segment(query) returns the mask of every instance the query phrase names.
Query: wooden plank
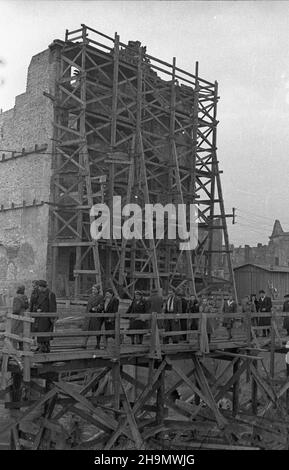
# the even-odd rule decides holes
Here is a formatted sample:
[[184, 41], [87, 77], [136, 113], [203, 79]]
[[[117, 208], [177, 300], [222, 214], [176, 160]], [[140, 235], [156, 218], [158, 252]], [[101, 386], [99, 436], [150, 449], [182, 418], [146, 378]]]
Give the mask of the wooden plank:
[[111, 428], [109, 429], [115, 430], [117, 426], [117, 421], [105, 413], [98, 407], [94, 407], [85, 397], [75, 390], [68, 384], [63, 382], [57, 382], [55, 385], [56, 387], [67, 395], [69, 395], [86, 408], [91, 412], [97, 415], [97, 419], [105, 426]]
[[23, 321], [25, 323], [33, 323], [35, 322], [34, 318], [32, 318], [24, 316], [17, 315], [9, 313], [7, 316], [7, 318], [12, 319], [19, 321]]
[[263, 379], [258, 372], [254, 365], [251, 362], [250, 366], [250, 370], [255, 380], [258, 384], [264, 391], [272, 402], [275, 403], [277, 402], [277, 397], [274, 392], [272, 388], [269, 387], [269, 386]]
[[44, 432], [47, 427], [47, 423], [52, 415], [54, 408], [56, 403], [57, 395], [54, 395], [50, 400], [49, 404], [44, 417], [41, 421], [41, 425], [34, 442], [32, 449], [34, 450], [38, 449], [42, 439]]
[[[28, 344], [34, 344], [34, 340], [31, 339], [27, 337], [25, 337], [18, 335], [10, 333], [6, 333], [1, 334], [0, 335], [5, 337], [6, 338], [12, 339], [18, 341], [18, 342], [22, 342]], [[23, 324], [26, 325], [30, 325], [27, 323]]]
[[213, 395], [208, 384], [198, 359], [196, 356], [193, 356], [193, 361], [195, 366], [197, 378], [199, 385], [203, 388], [203, 392], [206, 396], [206, 402], [209, 402], [209, 406], [212, 410], [216, 418], [218, 424], [222, 429], [227, 424], [227, 420], [223, 417], [218, 408]]
[[19, 436], [17, 426], [13, 426], [12, 431], [13, 441], [15, 446], [15, 450], [20, 450], [21, 448], [19, 440]]
[[[165, 392], [165, 396], [166, 398], [175, 390], [183, 383], [183, 379], [181, 379], [178, 381]], [[194, 373], [194, 368], [187, 374], [187, 378], [190, 378]]]
[[[26, 383], [30, 382], [31, 378], [30, 361], [29, 357], [26, 353], [30, 354], [31, 350], [31, 343], [30, 341], [34, 342], [31, 338], [31, 323], [29, 322], [24, 322], [23, 329], [23, 350], [25, 354], [23, 362], [23, 379], [24, 383]], [[30, 319], [29, 314], [28, 312], [24, 312], [24, 317]]]
[[1, 382], [0, 389], [2, 390], [6, 390], [7, 384], [7, 374], [8, 358], [9, 360], [8, 354], [5, 354], [2, 359], [1, 374]]
[[165, 415], [165, 405], [164, 401], [165, 393], [165, 370], [163, 370], [160, 376], [159, 381], [159, 386], [157, 390], [157, 396], [156, 405], [157, 409], [156, 416], [156, 420], [158, 424], [163, 424], [164, 419]]
[[137, 450], [141, 450], [145, 449], [144, 443], [136, 423], [135, 417], [132, 411], [127, 395], [125, 388], [121, 379], [121, 387], [123, 391], [124, 397], [125, 395], [125, 400], [123, 403], [124, 411], [126, 412], [127, 416], [127, 420], [130, 426], [132, 435], [134, 439], [136, 446]]
[[271, 334], [270, 353], [270, 372], [271, 378], [274, 378], [275, 364], [275, 330], [273, 326], [271, 325]]
[[214, 399], [218, 402], [224, 395], [240, 377], [242, 373], [246, 370], [248, 362], [244, 361], [242, 365], [239, 365], [238, 370], [236, 370], [230, 378], [219, 390]]
[[[11, 344], [10, 341], [5, 338], [4, 343], [4, 347], [2, 348], [2, 352], [3, 356], [2, 359], [1, 374], [1, 378], [0, 389], [2, 390], [6, 389], [7, 385], [7, 370], [8, 364], [9, 354], [7, 350], [12, 349], [14, 349]], [[10, 335], [12, 328], [12, 322], [11, 318], [7, 318], [6, 323], [5, 333]]]
[[259, 349], [261, 348], [260, 344], [256, 335], [253, 327], [251, 327], [251, 332], [253, 339], [253, 341]]
[[212, 443], [196, 442], [192, 443], [192, 442], [188, 443], [186, 442], [174, 441], [170, 446], [170, 450], [173, 449], [194, 449], [227, 450], [260, 450], [260, 448], [259, 447], [247, 446], [241, 446], [224, 444]]
[[142, 390], [146, 389], [144, 388], [147, 386], [140, 381], [129, 375], [129, 374], [122, 370], [121, 373], [121, 377], [123, 378], [129, 383], [134, 386]]
[[[256, 381], [254, 376], [252, 376], [251, 391], [251, 397], [252, 409], [252, 413], [255, 415], [257, 415], [258, 407], [257, 402], [258, 404], [258, 390], [257, 381]], [[257, 361], [254, 361], [255, 366], [257, 369], [258, 365]], [[250, 368], [250, 363], [249, 366]]]
[[168, 364], [171, 364], [172, 368], [182, 379], [182, 381], [186, 383], [192, 391], [196, 394], [209, 406], [210, 406], [210, 402], [208, 401], [206, 397], [201, 391], [186, 375], [179, 367], [174, 364], [168, 359], [167, 360]]
[[84, 410], [73, 405], [70, 409], [71, 413], [73, 413], [79, 416], [87, 422], [90, 423], [96, 427], [96, 428], [101, 430], [108, 434], [112, 431], [111, 430], [110, 426], [104, 424], [103, 421], [98, 419], [98, 416], [95, 416], [88, 412]]
[[157, 382], [160, 375], [165, 368], [166, 368], [167, 364], [166, 360], [163, 360], [157, 370], [154, 374], [151, 381], [146, 387], [143, 391], [138, 398], [138, 399], [133, 408], [134, 415], [143, 405], [144, 405], [157, 387]]
[[[105, 377], [109, 370], [108, 368], [104, 368], [100, 373], [96, 375], [81, 389], [79, 393], [84, 396], [91, 388], [95, 386], [96, 383], [100, 382], [101, 379]], [[58, 419], [66, 413], [70, 408], [70, 406], [65, 406], [67, 407], [63, 407], [63, 408], [55, 417], [56, 421]], [[97, 391], [94, 395], [94, 397], [97, 397]]]
[[[239, 402], [240, 382], [240, 374], [239, 377], [234, 381], [233, 388], [233, 412], [233, 416], [235, 416], [238, 414], [239, 406]], [[241, 361], [239, 358], [233, 365], [233, 375], [237, 375], [239, 367], [241, 363]], [[245, 368], [247, 371], [247, 364]]]

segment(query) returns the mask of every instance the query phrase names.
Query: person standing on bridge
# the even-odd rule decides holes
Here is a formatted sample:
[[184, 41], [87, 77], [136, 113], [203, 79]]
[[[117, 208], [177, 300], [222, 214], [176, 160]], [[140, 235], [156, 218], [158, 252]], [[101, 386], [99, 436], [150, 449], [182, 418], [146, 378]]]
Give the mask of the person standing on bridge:
[[[258, 301], [258, 312], [262, 312], [267, 313], [271, 312], [272, 306], [272, 304], [271, 297], [265, 295], [265, 291], [263, 290], [259, 290], [260, 297]], [[266, 337], [269, 333], [271, 322], [271, 318], [269, 317], [259, 317], [258, 321], [259, 319], [258, 325], [264, 327], [263, 330], [263, 337]]]
[[[13, 299], [12, 311], [13, 315], [18, 315], [20, 316], [24, 314], [25, 310], [27, 310], [29, 306], [28, 298], [25, 294], [25, 287], [26, 286], [22, 285], [18, 287], [16, 291], [16, 295]], [[19, 320], [13, 320], [12, 325], [12, 333], [16, 335], [21, 336], [23, 332], [23, 321]], [[18, 344], [19, 350], [23, 350], [23, 344], [22, 342], [18, 342]], [[17, 346], [17, 342], [12, 341], [16, 349]]]
[[[140, 318], [132, 318], [130, 321], [130, 329], [141, 330], [146, 328], [147, 324], [146, 320], [141, 317], [141, 313], [142, 314], [148, 313], [149, 306], [145, 299], [144, 299], [143, 295], [141, 291], [135, 291], [135, 295], [133, 300], [126, 313], [140, 314]], [[131, 340], [132, 344], [142, 344], [143, 340], [143, 334], [138, 333], [131, 335]]]
[[[148, 307], [148, 313], [154, 313], [161, 314], [163, 311], [163, 303], [164, 301], [161, 289], [154, 288], [151, 290], [151, 294], [147, 301]], [[159, 328], [163, 328], [163, 320], [158, 320], [157, 324]]]
[[[172, 314], [182, 314], [182, 301], [178, 291], [177, 290], [175, 294], [172, 289], [171, 291], [170, 289], [168, 297], [165, 304], [165, 313]], [[165, 320], [165, 332], [171, 332], [180, 331], [180, 321], [178, 318]], [[173, 343], [178, 343], [179, 335], [172, 335], [171, 337]], [[164, 343], [168, 345], [170, 336], [164, 336]]]
[[[196, 295], [192, 294], [191, 293], [187, 306], [187, 313], [199, 313], [200, 311], [200, 304], [198, 300], [197, 299]], [[190, 323], [190, 329], [193, 330], [198, 330], [199, 324], [199, 322], [197, 318], [196, 319], [192, 319]]]
[[[92, 285], [92, 292], [88, 299], [86, 310], [87, 313], [95, 313], [95, 316], [85, 318], [82, 330], [85, 331], [100, 331], [103, 323], [104, 319], [100, 314], [103, 310], [104, 306], [104, 298], [99, 285]], [[89, 337], [87, 336], [84, 340], [82, 347], [86, 350]], [[100, 347], [101, 335], [97, 335], [97, 341], [96, 348], [99, 349]]]
[[[57, 311], [57, 307], [56, 298], [55, 294], [49, 289], [45, 280], [38, 280], [38, 294], [33, 300], [33, 304], [29, 306], [31, 307], [33, 312], [43, 313], [47, 313], [49, 312], [53, 313]], [[54, 322], [53, 319], [45, 316], [41, 317], [37, 317], [34, 325], [33, 332], [39, 332], [44, 333], [53, 331]], [[38, 351], [44, 353], [50, 353], [50, 337], [37, 337]]]
[[[103, 313], [106, 314], [113, 314], [118, 312], [119, 304], [119, 300], [114, 294], [114, 293], [113, 289], [109, 288], [105, 290], [105, 294], [103, 308]], [[110, 317], [104, 318], [105, 330], [107, 331], [111, 330], [115, 331], [115, 322], [114, 318]], [[114, 337], [114, 333], [106, 337], [106, 339]]]
[[[232, 294], [229, 294], [228, 298], [225, 300], [223, 308], [223, 313], [228, 313], [226, 314], [233, 313], [237, 313], [237, 304], [234, 300]], [[234, 323], [234, 318], [230, 317], [224, 319], [223, 324], [227, 329], [228, 333], [229, 339], [232, 339], [232, 330]]]

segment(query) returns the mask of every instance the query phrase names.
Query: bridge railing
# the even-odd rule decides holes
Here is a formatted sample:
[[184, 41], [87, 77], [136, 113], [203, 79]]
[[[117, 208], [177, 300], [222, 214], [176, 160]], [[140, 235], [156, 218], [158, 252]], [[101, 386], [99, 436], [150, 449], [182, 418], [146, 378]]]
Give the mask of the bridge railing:
[[[82, 343], [92, 337], [91, 343], [96, 346], [96, 338], [101, 337], [102, 342], [101, 346], [104, 351], [116, 358], [122, 353], [133, 350], [154, 351], [164, 349], [169, 345], [173, 349], [188, 344], [197, 349], [202, 350], [202, 341], [204, 341], [204, 334], [208, 339], [208, 323], [213, 323], [212, 332], [225, 325], [228, 319], [239, 322], [241, 334], [239, 338], [245, 344], [250, 344], [255, 341], [258, 347], [258, 332], [268, 330], [269, 334], [268, 338], [274, 337], [274, 343], [281, 338], [282, 333], [280, 327], [283, 318], [288, 316], [288, 313], [273, 310], [272, 312], [246, 313], [225, 313], [221, 312], [205, 313], [183, 313], [179, 314], [157, 313], [138, 314], [120, 313], [101, 313], [97, 315], [93, 313], [82, 313], [78, 316], [79, 322], [78, 328], [63, 328], [63, 321], [61, 330], [57, 325], [58, 313], [34, 313], [26, 312], [21, 316], [16, 315], [6, 312], [6, 326], [5, 331], [0, 332], [0, 338], [4, 339], [0, 345], [0, 350], [2, 357], [2, 368], [4, 372], [7, 367], [8, 356], [13, 356], [17, 359], [23, 360], [25, 372], [25, 377], [29, 380], [28, 364], [31, 358], [36, 353], [37, 338], [47, 338], [54, 341], [55, 345], [68, 344], [68, 348], [81, 349]], [[110, 323], [110, 329], [107, 329], [107, 325], [98, 330], [81, 329], [81, 322], [97, 316]], [[55, 321], [53, 331], [33, 331], [32, 325], [36, 319], [47, 317]], [[270, 325], [258, 325], [258, 318], [270, 318]], [[214, 343], [228, 341], [224, 332], [223, 338], [214, 338]], [[134, 322], [141, 321], [141, 327]], [[193, 322], [196, 329], [192, 329]], [[174, 322], [173, 326], [168, 322]]]

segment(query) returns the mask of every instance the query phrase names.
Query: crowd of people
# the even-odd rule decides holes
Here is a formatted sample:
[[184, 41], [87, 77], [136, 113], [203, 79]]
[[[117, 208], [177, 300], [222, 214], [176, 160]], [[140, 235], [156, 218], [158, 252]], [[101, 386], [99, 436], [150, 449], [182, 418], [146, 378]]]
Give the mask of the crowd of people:
[[[186, 340], [186, 332], [199, 329], [199, 318], [193, 319], [178, 318], [177, 314], [188, 313], [210, 313], [221, 312], [225, 314], [221, 322], [218, 317], [209, 316], [206, 321], [206, 329], [209, 342], [215, 329], [219, 326], [225, 327], [228, 334], [228, 339], [232, 339], [232, 332], [236, 319], [229, 314], [242, 313], [252, 314], [257, 313], [270, 313], [272, 309], [272, 302], [271, 297], [267, 295], [262, 288], [259, 292], [259, 297], [255, 294], [247, 295], [238, 305], [231, 293], [224, 295], [222, 302], [218, 304], [215, 297], [211, 295], [202, 295], [198, 298], [194, 295], [186, 296], [182, 288], [170, 289], [165, 298], [160, 290], [154, 288], [149, 296], [145, 296], [141, 291], [137, 290], [128, 308], [126, 313], [138, 315], [130, 320], [129, 328], [138, 332], [130, 335], [132, 344], [142, 344], [144, 335], [141, 331], [150, 327], [147, 317], [142, 317], [142, 314], [153, 313], [151, 312], [170, 314], [169, 318], [158, 322], [158, 326], [166, 332], [163, 343], [177, 343], [182, 340]], [[84, 330], [100, 330], [103, 323], [106, 329], [114, 329], [114, 321], [100, 317], [102, 312], [113, 313], [118, 311], [118, 300], [115, 296], [112, 289], [108, 289], [103, 295], [99, 287], [93, 286], [93, 292], [88, 301], [87, 311], [98, 313], [95, 318], [91, 318], [84, 324]], [[271, 322], [270, 316], [260, 316], [252, 318], [251, 325], [260, 327], [260, 334], [265, 337], [269, 334]], [[283, 326], [289, 336], [289, 316], [284, 318]], [[283, 305], [283, 311], [289, 313], [289, 293]], [[98, 334], [96, 348], [100, 348], [100, 336]], [[88, 346], [85, 340], [84, 347]], [[172, 318], [173, 313], [176, 317]]]
[[[57, 311], [56, 295], [49, 289], [46, 280], [34, 280], [32, 283], [32, 292], [30, 298], [30, 302], [25, 292], [25, 286], [22, 285], [17, 288], [15, 298], [14, 296], [12, 307], [12, 313], [15, 315], [23, 315], [28, 310], [34, 313], [52, 313]], [[43, 332], [49, 332], [53, 331], [54, 322], [53, 319], [47, 316], [36, 317], [31, 329], [32, 333]], [[37, 351], [45, 353], [50, 353], [50, 337], [37, 337]], [[12, 333], [18, 335], [22, 335], [23, 331], [23, 322], [19, 320], [13, 320]], [[22, 342], [18, 342], [18, 348], [23, 350], [23, 346]]]
[[[182, 289], [176, 288], [175, 290], [171, 289], [166, 297], [163, 296], [161, 290], [153, 289], [149, 296], [145, 296], [141, 291], [137, 290], [127, 310], [126, 314], [133, 314], [129, 322], [129, 328], [137, 333], [130, 334], [131, 344], [142, 344], [144, 335], [143, 330], [149, 328], [149, 322], [143, 314], [152, 313], [159, 313], [170, 314], [167, 320], [158, 320], [158, 326], [163, 329], [167, 333], [164, 337], [164, 343], [168, 344], [169, 342], [176, 343], [187, 338], [187, 331], [199, 330], [199, 318], [188, 319], [184, 318], [179, 318], [176, 314], [189, 313], [212, 313], [216, 310], [216, 306], [213, 297], [202, 295], [199, 300], [194, 294], [187, 297]], [[101, 313], [114, 313], [118, 311], [118, 301], [112, 289], [108, 289], [102, 294], [100, 287], [95, 285], [92, 289], [92, 293], [88, 300], [87, 307], [87, 313], [96, 313], [95, 317], [90, 317], [84, 323], [83, 330], [90, 331], [100, 331], [103, 324], [106, 330], [114, 329], [114, 321], [101, 316]], [[237, 312], [237, 305], [231, 294], [225, 300], [222, 308], [224, 313], [233, 313]], [[208, 317], [206, 324], [206, 328], [209, 341], [216, 325], [214, 318]], [[233, 325], [233, 319], [225, 319], [223, 325], [227, 328], [230, 338], [232, 337], [231, 332]], [[97, 334], [96, 348], [100, 347], [101, 334]], [[87, 339], [83, 342], [83, 347], [87, 348]], [[176, 317], [172, 318], [175, 313]]]
[[[129, 323], [129, 329], [135, 332], [130, 334], [131, 344], [143, 344], [145, 330], [151, 326], [146, 314], [154, 312], [168, 314], [168, 319], [158, 320], [158, 326], [165, 331], [164, 343], [177, 343], [187, 338], [187, 332], [199, 330], [199, 318], [179, 318], [177, 314], [188, 313], [209, 313], [221, 312], [225, 314], [221, 322], [221, 326], [225, 327], [228, 333], [228, 339], [232, 339], [232, 331], [236, 319], [228, 315], [240, 312], [250, 314], [266, 312], [271, 312], [272, 306], [271, 296], [266, 296], [264, 290], [260, 290], [258, 300], [255, 294], [246, 297], [241, 301], [241, 305], [237, 304], [232, 294], [225, 295], [221, 304], [217, 304], [215, 296], [202, 295], [198, 298], [194, 295], [186, 296], [182, 288], [170, 289], [167, 296], [163, 296], [161, 289], [153, 289], [148, 297], [142, 292], [137, 290], [127, 310], [126, 314], [132, 314]], [[92, 315], [86, 317], [82, 327], [84, 331], [99, 331], [103, 328], [107, 331], [112, 331], [111, 335], [105, 334], [105, 340], [114, 335], [115, 321], [113, 316], [106, 315], [118, 312], [119, 306], [119, 300], [112, 289], [106, 289], [103, 293], [99, 285], [93, 285], [91, 294], [88, 299], [86, 311]], [[25, 286], [21, 285], [17, 289], [13, 302], [13, 315], [21, 315], [26, 311], [41, 313], [57, 312], [56, 295], [49, 289], [46, 280], [34, 280], [32, 284], [32, 292], [29, 301], [25, 293]], [[32, 334], [38, 332], [53, 332], [54, 320], [48, 316], [38, 316], [31, 328]], [[263, 336], [267, 336], [271, 322], [270, 316], [260, 316], [252, 320], [253, 326], [261, 326]], [[215, 328], [220, 326], [220, 319], [211, 315], [206, 320], [206, 329], [209, 342]], [[37, 337], [37, 351], [45, 353], [50, 352], [50, 336]], [[23, 322], [14, 320], [12, 332], [18, 335], [23, 333]], [[282, 311], [289, 312], [289, 295], [286, 295]], [[289, 336], [289, 315], [284, 320], [283, 326]], [[99, 349], [101, 342], [101, 333], [96, 333], [96, 344], [95, 348]], [[86, 336], [82, 344], [82, 348], [87, 349], [89, 336]], [[18, 341], [18, 347], [22, 350], [23, 344]]]

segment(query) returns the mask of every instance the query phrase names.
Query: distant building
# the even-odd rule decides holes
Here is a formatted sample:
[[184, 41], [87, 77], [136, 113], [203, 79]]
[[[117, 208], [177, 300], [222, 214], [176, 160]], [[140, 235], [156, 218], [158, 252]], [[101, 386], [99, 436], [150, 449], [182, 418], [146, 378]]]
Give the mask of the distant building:
[[[233, 266], [239, 266], [248, 263], [269, 266], [278, 266], [289, 267], [289, 232], [284, 231], [279, 220], [275, 220], [271, 236], [269, 236], [269, 242], [267, 245], [260, 243], [255, 246], [246, 245], [243, 247], [235, 247], [231, 244]], [[226, 260], [223, 256], [224, 266], [226, 265]]]
[[283, 299], [284, 295], [289, 292], [289, 267], [285, 267], [275, 266], [271, 267], [259, 265], [251, 263], [247, 263], [234, 268], [236, 287], [239, 301], [247, 295], [254, 294], [258, 295], [259, 291], [262, 289], [273, 298], [278, 299]]

